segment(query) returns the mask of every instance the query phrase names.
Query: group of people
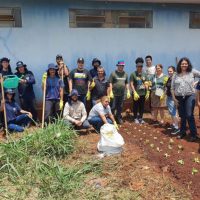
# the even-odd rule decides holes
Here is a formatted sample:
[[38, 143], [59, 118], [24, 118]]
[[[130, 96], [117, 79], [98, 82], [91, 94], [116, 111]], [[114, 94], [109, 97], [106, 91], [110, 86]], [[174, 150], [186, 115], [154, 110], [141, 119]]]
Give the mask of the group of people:
[[[180, 139], [186, 137], [186, 124], [188, 121], [191, 137], [191, 141], [196, 141], [197, 137], [197, 131], [194, 116], [195, 101], [200, 106], [199, 96], [200, 86], [200, 82], [197, 81], [200, 76], [200, 71], [193, 69], [190, 60], [185, 57], [180, 59], [176, 68], [173, 66], [168, 66], [168, 74], [164, 74], [162, 65], [158, 64], [154, 66], [150, 55], [146, 56], [144, 61], [143, 57], [138, 57], [135, 61], [135, 68], [129, 77], [125, 70], [125, 61], [119, 60], [116, 65], [116, 70], [113, 71], [108, 78], [100, 60], [96, 58], [92, 61], [93, 70], [88, 71], [84, 66], [84, 58], [78, 58], [76, 68], [70, 71], [64, 62], [62, 55], [56, 55], [56, 64], [50, 63], [42, 78], [42, 86], [45, 96], [45, 109], [44, 120], [47, 124], [52, 121], [58, 116], [62, 116], [66, 122], [71, 124], [76, 129], [89, 129], [93, 127], [99, 132], [102, 125], [106, 123], [113, 123], [117, 129], [119, 124], [123, 123], [122, 113], [123, 111], [123, 103], [125, 99], [133, 98], [133, 118], [134, 123], [144, 124], [145, 122], [143, 118], [145, 103], [150, 105], [153, 123], [165, 124], [164, 111], [167, 107], [172, 119], [172, 134], [177, 134]], [[15, 91], [12, 89], [5, 90], [6, 101], [1, 103], [1, 110], [2, 112], [5, 104], [8, 127], [9, 131], [23, 131], [25, 126], [29, 124], [31, 120], [38, 121], [35, 103], [35, 96], [33, 88], [33, 84], [35, 84], [35, 79], [33, 73], [27, 69], [27, 65], [20, 61], [16, 65], [16, 71], [15, 75], [21, 79], [18, 88], [20, 103], [20, 107], [15, 101]], [[8, 58], [2, 58], [0, 64], [0, 72], [5, 79], [9, 75], [13, 75]], [[87, 115], [86, 103], [91, 108]], [[161, 119], [158, 122], [158, 113]], [[1, 114], [1, 116], [1, 122], [3, 119]]]

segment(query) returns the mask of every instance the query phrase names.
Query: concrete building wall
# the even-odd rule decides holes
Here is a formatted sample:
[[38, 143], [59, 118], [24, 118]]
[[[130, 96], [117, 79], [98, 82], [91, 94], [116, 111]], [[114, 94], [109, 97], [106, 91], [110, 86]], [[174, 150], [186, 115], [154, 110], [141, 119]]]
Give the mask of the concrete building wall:
[[[85, 57], [87, 69], [91, 67], [91, 61], [93, 57], [99, 57], [102, 61], [102, 65], [106, 68], [107, 74], [114, 70], [117, 59], [124, 59], [127, 65], [125, 69], [129, 73], [135, 69], [134, 61], [136, 57], [151, 54], [154, 60], [154, 64], [158, 63], [162, 63], [166, 69], [168, 65], [175, 65], [175, 61], [176, 57], [188, 56], [191, 60], [195, 68], [200, 69], [200, 61], [199, 57], [200, 53], [200, 29], [189, 29], [189, 11], [200, 11], [200, 5], [171, 5], [153, 4], [119, 3], [90, 2], [80, 1], [54, 0], [0, 0], [0, 7], [19, 6], [22, 10], [22, 28], [0, 28], [0, 57], [6, 56], [10, 58], [13, 70], [15, 69], [15, 63], [19, 60], [23, 60], [34, 73], [37, 79], [37, 83], [36, 88], [38, 97], [41, 98], [41, 91], [40, 89], [42, 73], [46, 70], [48, 63], [55, 61], [55, 57], [58, 53], [63, 54], [65, 61], [71, 70], [76, 64], [77, 57]], [[69, 28], [69, 8], [119, 9], [140, 9], [138, 10], [147, 9], [153, 10], [153, 28], [148, 29], [138, 28], [126, 28], [122, 29], [112, 28]]]

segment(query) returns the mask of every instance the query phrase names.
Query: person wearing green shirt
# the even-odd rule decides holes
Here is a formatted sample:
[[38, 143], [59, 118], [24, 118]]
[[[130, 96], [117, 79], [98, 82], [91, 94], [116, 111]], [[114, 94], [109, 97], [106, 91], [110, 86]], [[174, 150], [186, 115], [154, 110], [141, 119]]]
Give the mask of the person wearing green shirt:
[[128, 82], [128, 75], [124, 70], [124, 68], [125, 64], [123, 60], [119, 60], [117, 64], [117, 70], [111, 73], [109, 80], [110, 80], [110, 98], [113, 98], [112, 109], [112, 113], [115, 113], [116, 110], [116, 119], [118, 124], [122, 124], [123, 122], [121, 112], [122, 114], [123, 105], [125, 90], [127, 91], [127, 99], [131, 98], [130, 97], [130, 92]]
[[[135, 62], [136, 64], [136, 71], [131, 74], [130, 77], [130, 86], [133, 92], [133, 106], [134, 122], [138, 124], [139, 123], [143, 124], [144, 123], [145, 123], [143, 119], [144, 108], [145, 100], [149, 98], [149, 94], [147, 82], [148, 81], [147, 76], [145, 72], [143, 72], [143, 65], [144, 61], [143, 58], [139, 57], [138, 57]], [[139, 116], [138, 114], [139, 112]]]

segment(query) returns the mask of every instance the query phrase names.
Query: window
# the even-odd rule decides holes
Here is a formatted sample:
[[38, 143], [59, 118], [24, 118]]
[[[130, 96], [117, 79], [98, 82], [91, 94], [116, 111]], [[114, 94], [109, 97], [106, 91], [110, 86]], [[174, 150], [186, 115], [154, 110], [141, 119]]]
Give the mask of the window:
[[200, 12], [190, 12], [189, 28], [198, 29], [200, 29]]
[[21, 9], [19, 8], [0, 8], [0, 27], [22, 27], [21, 13]]
[[133, 11], [105, 10], [88, 10], [84, 9], [80, 10], [72, 9], [70, 11], [69, 24], [71, 28], [152, 28], [153, 26], [153, 12], [151, 11]]

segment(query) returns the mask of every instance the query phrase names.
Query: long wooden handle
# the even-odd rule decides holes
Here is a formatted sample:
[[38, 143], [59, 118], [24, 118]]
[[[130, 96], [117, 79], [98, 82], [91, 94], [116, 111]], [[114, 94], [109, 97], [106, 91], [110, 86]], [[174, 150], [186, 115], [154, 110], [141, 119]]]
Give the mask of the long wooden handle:
[[2, 99], [4, 103], [3, 106], [4, 112], [4, 116], [5, 130], [7, 136], [8, 130], [7, 121], [6, 110], [5, 99], [4, 92], [3, 81], [3, 77], [4, 76], [0, 75], [1, 81], [1, 85]]
[[45, 106], [46, 92], [46, 79], [44, 82], [43, 88], [44, 86], [43, 91], [43, 102], [42, 115], [42, 130], [44, 127], [44, 122], [45, 110]]

